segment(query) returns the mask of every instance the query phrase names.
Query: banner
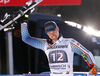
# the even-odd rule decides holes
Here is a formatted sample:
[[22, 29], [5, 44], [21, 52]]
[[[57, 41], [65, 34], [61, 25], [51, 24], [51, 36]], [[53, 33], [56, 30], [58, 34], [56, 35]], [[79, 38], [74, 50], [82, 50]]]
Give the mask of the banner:
[[80, 5], [81, 4], [81, 0], [44, 0], [38, 5]]
[[[38, 5], [80, 5], [81, 4], [81, 0], [44, 0]], [[22, 6], [28, 1], [30, 0], [0, 0], [0, 6]], [[35, 0], [33, 0], [33, 1], [34, 1]]]
[[0, 6], [22, 6], [28, 1], [30, 0], [0, 0]]

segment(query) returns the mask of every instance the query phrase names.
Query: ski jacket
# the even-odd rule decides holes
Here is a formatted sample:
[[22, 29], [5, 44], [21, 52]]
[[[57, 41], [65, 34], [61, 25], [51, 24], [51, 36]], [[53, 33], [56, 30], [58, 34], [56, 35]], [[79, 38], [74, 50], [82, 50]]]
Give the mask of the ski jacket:
[[58, 40], [54, 43], [53, 43], [51, 48], [46, 41], [46, 39], [37, 38], [33, 37], [30, 37], [30, 36], [27, 29], [27, 23], [23, 23], [22, 25], [21, 23], [21, 28], [22, 40], [27, 44], [38, 49], [40, 49], [44, 51], [48, 59], [49, 63], [50, 71], [50, 75], [53, 76], [73, 76], [73, 57], [74, 53], [75, 53], [82, 56], [85, 60], [86, 62], [87, 60], [89, 64], [93, 64], [91, 63], [95, 64], [95, 61], [93, 57], [92, 53], [79, 43], [79, 42], [72, 38], [63, 38], [63, 36], [60, 36]]

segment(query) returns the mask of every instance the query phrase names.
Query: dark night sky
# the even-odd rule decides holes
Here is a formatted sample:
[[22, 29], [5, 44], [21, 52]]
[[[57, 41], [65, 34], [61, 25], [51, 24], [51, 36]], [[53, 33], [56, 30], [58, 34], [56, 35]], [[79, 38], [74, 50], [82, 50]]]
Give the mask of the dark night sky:
[[100, 0], [82, 0], [82, 4], [80, 5], [73, 5], [59, 6], [38, 6], [37, 8], [37, 12], [49, 14], [56, 14], [54, 15], [59, 14], [63, 15], [62, 16], [62, 20], [67, 20], [74, 21], [83, 25], [88, 25], [94, 27], [96, 29], [100, 30], [99, 27], [100, 27], [99, 23], [100, 25], [100, 6], [99, 2], [100, 4]]

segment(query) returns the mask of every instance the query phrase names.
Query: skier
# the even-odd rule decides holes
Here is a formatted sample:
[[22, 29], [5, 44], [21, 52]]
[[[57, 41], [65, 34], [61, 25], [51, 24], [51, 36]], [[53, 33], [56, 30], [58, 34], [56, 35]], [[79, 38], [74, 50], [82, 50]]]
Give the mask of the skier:
[[73, 57], [74, 53], [78, 53], [76, 54], [81, 55], [86, 62], [89, 66], [89, 70], [90, 68], [89, 72], [94, 75], [96, 75], [98, 71], [95, 61], [93, 57], [92, 53], [79, 43], [79, 42], [72, 38], [63, 38], [63, 37], [59, 32], [59, 28], [55, 22], [53, 21], [49, 21], [45, 23], [44, 26], [45, 32], [48, 36], [48, 39], [43, 39], [39, 38], [31, 37], [30, 36], [27, 29], [27, 23], [25, 22], [21, 24], [21, 29], [22, 39], [26, 44], [31, 45], [31, 46], [36, 48], [39, 49], [43, 50], [46, 54], [49, 62], [50, 72], [50, 76], [73, 76]]

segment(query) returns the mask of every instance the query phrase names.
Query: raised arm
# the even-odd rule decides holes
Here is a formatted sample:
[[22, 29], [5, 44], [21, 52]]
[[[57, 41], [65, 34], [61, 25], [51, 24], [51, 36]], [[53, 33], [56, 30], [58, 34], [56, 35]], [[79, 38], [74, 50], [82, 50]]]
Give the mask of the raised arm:
[[21, 24], [21, 30], [22, 40], [27, 44], [33, 47], [44, 50], [45, 40], [37, 38], [31, 37], [30, 37], [27, 27], [27, 23], [25, 22]]

